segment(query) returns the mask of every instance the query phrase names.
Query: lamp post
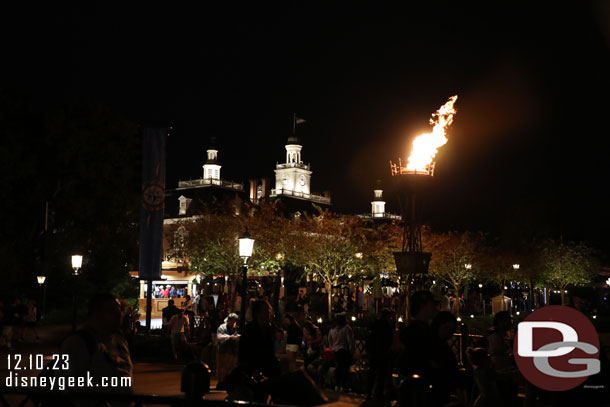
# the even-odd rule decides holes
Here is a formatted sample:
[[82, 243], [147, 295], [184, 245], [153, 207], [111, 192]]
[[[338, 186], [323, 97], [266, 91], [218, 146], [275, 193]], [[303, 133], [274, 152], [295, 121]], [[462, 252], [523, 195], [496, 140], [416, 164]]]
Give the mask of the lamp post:
[[240, 257], [244, 259], [244, 263], [242, 269], [242, 297], [240, 315], [240, 326], [242, 330], [245, 326], [246, 319], [245, 315], [246, 313], [247, 291], [247, 273], [248, 269], [247, 260], [251, 257], [253, 249], [254, 239], [252, 239], [249, 233], [247, 227], [245, 232], [239, 239], [239, 253]]
[[46, 276], [42, 275], [41, 276], [37, 276], [37, 280], [40, 287], [41, 294], [40, 297], [40, 318], [42, 319], [44, 316], [45, 308], [46, 296], [46, 292], [44, 284], [46, 279]]
[[72, 275], [73, 275], [72, 293], [73, 295], [73, 310], [72, 331], [74, 332], [76, 331], [77, 311], [77, 304], [76, 297], [77, 293], [76, 288], [76, 279], [79, 275], [80, 269], [81, 269], [83, 256], [81, 255], [72, 255], [71, 260], [73, 271]]
[[481, 305], [483, 305], [483, 315], [485, 315], [485, 301], [483, 298], [483, 284], [479, 283], [479, 293]]

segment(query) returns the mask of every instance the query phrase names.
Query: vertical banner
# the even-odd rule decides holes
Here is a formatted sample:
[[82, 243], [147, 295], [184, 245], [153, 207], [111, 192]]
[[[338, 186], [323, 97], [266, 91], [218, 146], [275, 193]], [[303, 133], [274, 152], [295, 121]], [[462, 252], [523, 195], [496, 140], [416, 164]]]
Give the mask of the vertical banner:
[[163, 237], [163, 223], [165, 196], [165, 147], [168, 130], [163, 128], [143, 128], [142, 133], [142, 202], [140, 218], [139, 278], [148, 280], [161, 279], [161, 272]]

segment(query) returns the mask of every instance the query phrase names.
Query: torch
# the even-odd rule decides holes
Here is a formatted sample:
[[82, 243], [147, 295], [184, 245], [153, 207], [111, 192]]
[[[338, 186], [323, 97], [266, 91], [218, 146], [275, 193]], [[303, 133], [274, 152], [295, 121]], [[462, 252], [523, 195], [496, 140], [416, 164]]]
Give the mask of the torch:
[[404, 225], [401, 251], [393, 253], [398, 275], [406, 277], [407, 311], [408, 318], [408, 300], [411, 284], [416, 278], [427, 273], [432, 254], [423, 250], [421, 231], [422, 231], [422, 205], [420, 197], [430, 188], [434, 173], [435, 163], [434, 159], [439, 148], [447, 143], [446, 130], [453, 121], [453, 117], [456, 112], [454, 105], [458, 95], [454, 95], [431, 116], [430, 123], [433, 127], [432, 132], [423, 134], [414, 139], [411, 153], [405, 165], [399, 157], [398, 163], [390, 162], [391, 175], [399, 192], [399, 199]]

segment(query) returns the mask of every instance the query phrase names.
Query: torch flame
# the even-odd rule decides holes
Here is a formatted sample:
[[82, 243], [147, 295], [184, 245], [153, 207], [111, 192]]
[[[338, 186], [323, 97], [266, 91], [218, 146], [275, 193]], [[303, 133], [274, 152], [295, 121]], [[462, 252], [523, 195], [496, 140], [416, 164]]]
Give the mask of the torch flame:
[[433, 127], [432, 132], [419, 135], [413, 142], [413, 148], [411, 154], [408, 159], [407, 171], [428, 173], [432, 162], [440, 147], [447, 143], [448, 140], [445, 135], [446, 129], [452, 124], [454, 116], [456, 112], [454, 104], [459, 96], [454, 95], [431, 116], [430, 123]]

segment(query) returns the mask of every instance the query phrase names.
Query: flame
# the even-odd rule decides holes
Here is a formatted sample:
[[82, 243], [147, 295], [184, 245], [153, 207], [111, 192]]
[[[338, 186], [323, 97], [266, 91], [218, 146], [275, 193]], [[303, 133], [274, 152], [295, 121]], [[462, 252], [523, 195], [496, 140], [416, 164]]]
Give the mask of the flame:
[[411, 154], [408, 159], [407, 171], [420, 172], [428, 173], [430, 170], [430, 166], [439, 148], [446, 144], [448, 140], [445, 135], [447, 128], [453, 123], [453, 117], [456, 113], [454, 106], [458, 96], [454, 95], [431, 116], [430, 123], [433, 127], [432, 132], [419, 135], [413, 142], [413, 148]]

